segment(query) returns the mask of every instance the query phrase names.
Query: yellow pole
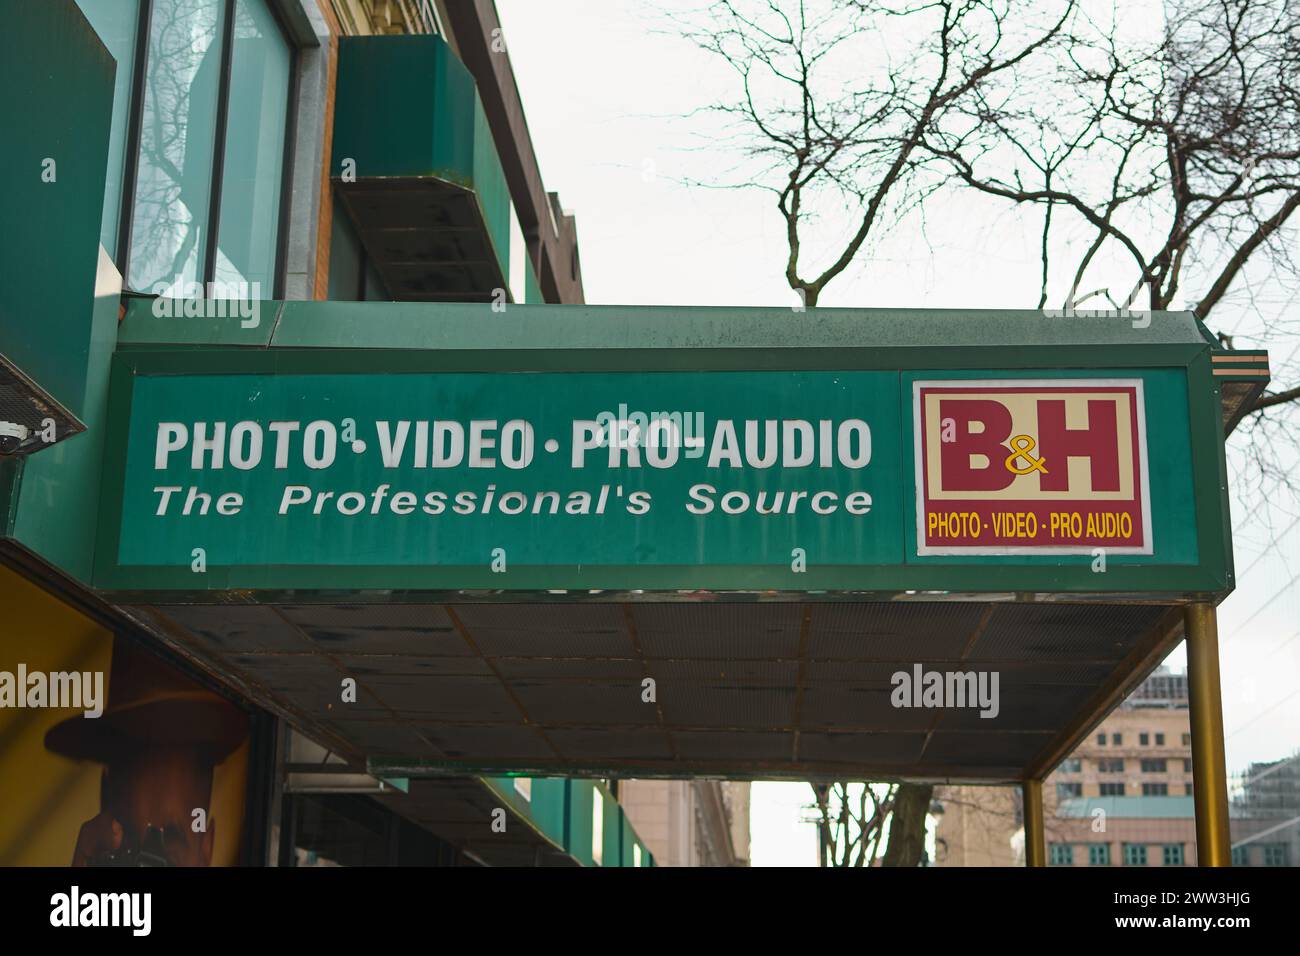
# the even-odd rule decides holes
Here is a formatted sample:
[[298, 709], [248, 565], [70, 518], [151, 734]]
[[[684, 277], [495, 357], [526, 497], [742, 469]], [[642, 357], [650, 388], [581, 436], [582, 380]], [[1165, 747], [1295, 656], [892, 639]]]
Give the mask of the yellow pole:
[[1024, 810], [1024, 839], [1026, 865], [1030, 867], [1042, 867], [1047, 865], [1046, 852], [1044, 815], [1042, 793], [1042, 781], [1038, 779], [1027, 779], [1022, 782]]
[[1226, 867], [1231, 865], [1226, 765], [1221, 697], [1216, 610], [1211, 603], [1195, 603], [1185, 609], [1184, 616], [1187, 656], [1198, 866]]

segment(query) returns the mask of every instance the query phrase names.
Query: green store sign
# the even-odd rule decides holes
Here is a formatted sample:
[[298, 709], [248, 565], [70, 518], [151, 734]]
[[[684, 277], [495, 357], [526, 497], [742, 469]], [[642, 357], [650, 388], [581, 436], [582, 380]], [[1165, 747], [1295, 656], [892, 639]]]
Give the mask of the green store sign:
[[115, 380], [116, 444], [110, 455], [97, 582], [106, 589], [136, 591], [629, 592], [765, 591], [946, 594], [980, 591], [1196, 592], [1222, 587], [1226, 561], [1205, 525], [1219, 520], [1218, 459], [1195, 461], [1186, 368], [543, 371], [341, 371], [337, 359], [322, 367], [176, 374], [175, 365], [138, 356]]

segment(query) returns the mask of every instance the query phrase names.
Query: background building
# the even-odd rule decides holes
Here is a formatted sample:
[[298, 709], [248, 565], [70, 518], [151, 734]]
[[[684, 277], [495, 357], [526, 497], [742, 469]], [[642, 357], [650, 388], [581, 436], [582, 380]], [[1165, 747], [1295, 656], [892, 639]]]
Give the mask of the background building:
[[[1186, 675], [1161, 668], [1148, 677], [1045, 781], [1044, 796], [1049, 863], [1053, 865], [1194, 865], [1196, 860], [1190, 731]], [[1294, 864], [1300, 808], [1300, 763], [1296, 757], [1253, 765], [1232, 784], [1230, 808], [1234, 866], [1284, 866]], [[1023, 818], [1019, 789], [997, 787], [950, 787], [938, 792], [938, 866], [992, 866], [1023, 865]]]
[[618, 785], [619, 800], [640, 835], [654, 854], [659, 866], [748, 866], [750, 861], [750, 783], [708, 780], [623, 780]]

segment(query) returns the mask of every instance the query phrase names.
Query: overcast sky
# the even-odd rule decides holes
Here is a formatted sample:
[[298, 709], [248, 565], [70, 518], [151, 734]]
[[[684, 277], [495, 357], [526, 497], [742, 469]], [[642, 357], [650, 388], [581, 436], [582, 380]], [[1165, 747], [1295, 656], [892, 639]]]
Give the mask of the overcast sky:
[[[545, 183], [576, 215], [587, 301], [600, 304], [789, 305], [795, 298], [784, 282], [784, 225], [769, 193], [689, 186], [690, 182], [726, 182], [736, 160], [718, 145], [718, 121], [691, 111], [734, 98], [728, 74], [673, 33], [664, 13], [696, 6], [679, 0], [496, 0]], [[1219, 609], [1228, 767], [1240, 772], [1250, 761], [1283, 757], [1300, 748], [1300, 533], [1293, 495], [1234, 508], [1238, 591]], [[1037, 303], [1037, 226], [1009, 209], [960, 195], [937, 203], [927, 222], [893, 232], [827, 287], [821, 306], [1033, 308]], [[1268, 347], [1278, 389], [1297, 385], [1296, 286], [1258, 270], [1250, 279], [1256, 294], [1216, 313], [1217, 327], [1237, 331], [1236, 347]], [[803, 791], [797, 784], [756, 787], [753, 811], [756, 862], [816, 863], [813, 827], [797, 823]], [[1230, 468], [1249, 467], [1236, 440], [1229, 446]], [[1181, 647], [1169, 663], [1183, 666]]]

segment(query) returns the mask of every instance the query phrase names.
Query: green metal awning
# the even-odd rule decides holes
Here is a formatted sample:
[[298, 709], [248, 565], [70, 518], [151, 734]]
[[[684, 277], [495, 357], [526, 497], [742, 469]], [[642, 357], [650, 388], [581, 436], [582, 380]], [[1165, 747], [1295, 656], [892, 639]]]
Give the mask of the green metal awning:
[[[375, 775], [405, 777], [478, 774], [910, 778], [1004, 781], [1043, 775], [1181, 640], [1183, 604], [1219, 598], [1233, 587], [1223, 482], [1223, 433], [1267, 383], [1266, 355], [1221, 350], [1189, 314], [1157, 313], [1148, 322], [1024, 312], [575, 307], [336, 303], [263, 303], [261, 322], [158, 319], [144, 302], [131, 305], [117, 354], [95, 586], [145, 627]], [[637, 475], [624, 464], [607, 475], [601, 454], [570, 465], [566, 422], [622, 397], [634, 406], [684, 396], [716, 415], [859, 414], [873, 431], [869, 465], [811, 470], [826, 487], [871, 489], [870, 525], [840, 513], [758, 525], [741, 516], [711, 525], [666, 505], [641, 524], [633, 509], [581, 526], [557, 516], [406, 520], [384, 511], [401, 489], [496, 483], [579, 481], [590, 471], [673, 502], [675, 473], [756, 489], [747, 473], [701, 459]], [[1145, 409], [1140, 462], [1124, 451], [1136, 513], [1150, 523], [1144, 547], [1118, 548], [1101, 570], [1087, 547], [989, 549], [967, 541], [975, 555], [920, 548], [926, 522], [911, 447], [921, 448], [922, 393], [937, 384], [943, 394], [1046, 394], [1040, 401]], [[421, 471], [396, 451], [397, 419], [475, 417], [535, 422], [535, 461], [518, 469]], [[319, 414], [357, 430], [330, 465], [272, 464], [270, 431], [260, 465], [247, 457], [259, 422], [307, 420]], [[896, 675], [997, 672], [1002, 700], [995, 717], [971, 708], [899, 707]], [[274, 509], [285, 483], [312, 490], [368, 488], [364, 515], [295, 519]], [[159, 484], [242, 491], [249, 511], [196, 521], [160, 504]], [[197, 421], [244, 422], [239, 455], [218, 472], [186, 443]], [[361, 699], [340, 708], [336, 691], [343, 676], [356, 678]], [[789, 531], [808, 547], [809, 567], [791, 568]], [[498, 575], [489, 556], [499, 544], [515, 563]], [[190, 549], [202, 545], [208, 565], [195, 574]]]

